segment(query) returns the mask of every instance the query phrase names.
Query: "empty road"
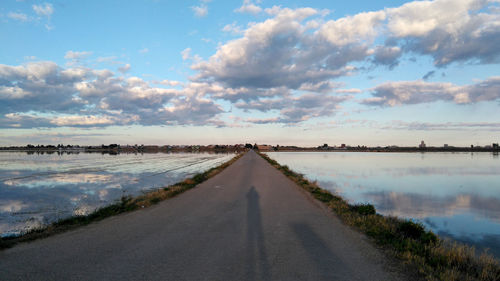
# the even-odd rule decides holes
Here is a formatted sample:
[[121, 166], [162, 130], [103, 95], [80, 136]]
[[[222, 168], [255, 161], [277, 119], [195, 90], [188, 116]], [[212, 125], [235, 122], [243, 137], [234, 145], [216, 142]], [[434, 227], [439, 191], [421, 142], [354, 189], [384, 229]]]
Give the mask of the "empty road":
[[68, 232], [14, 247], [0, 252], [0, 280], [407, 280], [398, 266], [389, 261], [361, 235], [345, 226], [332, 214], [254, 152], [250, 151], [223, 172], [185, 193], [149, 208], [117, 216]]

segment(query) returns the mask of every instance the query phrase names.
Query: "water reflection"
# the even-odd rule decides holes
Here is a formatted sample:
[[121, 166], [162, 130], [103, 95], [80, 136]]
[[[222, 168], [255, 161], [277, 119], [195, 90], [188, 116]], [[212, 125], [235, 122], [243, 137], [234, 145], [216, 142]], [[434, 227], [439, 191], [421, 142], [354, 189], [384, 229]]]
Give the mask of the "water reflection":
[[125, 195], [137, 195], [148, 190], [165, 186], [179, 181], [187, 177], [220, 164], [232, 158], [232, 154], [183, 153], [173, 154], [121, 154], [117, 155], [76, 153], [66, 154], [28, 154], [20, 152], [1, 152], [0, 157], [0, 236], [14, 235], [33, 228], [42, 226], [57, 220], [73, 215], [84, 215], [93, 211], [97, 208], [114, 202]]
[[306, 175], [310, 180], [318, 180], [320, 185], [341, 195], [350, 202], [368, 202], [374, 204], [378, 212], [383, 214], [416, 219], [440, 235], [475, 245], [479, 248], [489, 247], [492, 253], [500, 257], [500, 194], [500, 162], [497, 154], [485, 153], [349, 153], [342, 152], [328, 153], [278, 153], [269, 153], [269, 155], [280, 163]]
[[478, 217], [484, 217], [500, 223], [500, 199], [496, 198], [483, 197], [475, 194], [458, 194], [454, 196], [437, 197], [428, 195], [409, 193], [387, 192], [366, 192], [363, 197], [370, 202], [377, 202], [379, 211], [386, 214], [403, 217], [422, 218], [439, 215], [443, 216], [453, 216], [465, 212], [469, 212]]
[[8, 179], [3, 181], [3, 184], [11, 186], [24, 186], [33, 188], [41, 186], [52, 187], [60, 185], [71, 184], [79, 184], [83, 183], [92, 184], [106, 182], [111, 180], [113, 176], [111, 175], [95, 174], [59, 174], [44, 176], [29, 176], [21, 178]]

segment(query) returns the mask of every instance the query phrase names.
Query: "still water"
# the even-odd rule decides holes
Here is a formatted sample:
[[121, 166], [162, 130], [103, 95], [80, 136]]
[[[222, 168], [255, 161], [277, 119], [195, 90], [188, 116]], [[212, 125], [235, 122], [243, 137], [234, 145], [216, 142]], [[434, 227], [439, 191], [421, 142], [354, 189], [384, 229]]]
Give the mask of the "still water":
[[190, 176], [221, 164], [232, 158], [234, 154], [183, 153], [167, 154], [163, 153], [151, 154], [124, 154], [114, 155], [93, 153], [65, 154], [28, 154], [24, 152], [0, 152], [0, 236], [16, 235], [30, 229], [42, 226], [63, 218], [75, 215], [85, 215], [100, 207], [113, 203], [126, 195], [138, 195], [145, 191], [170, 185]]
[[500, 161], [498, 154], [482, 153], [370, 153], [345, 152], [272, 152], [267, 154], [283, 165], [287, 165], [295, 171], [304, 174], [309, 180], [317, 180], [320, 186], [342, 196], [351, 203], [372, 203], [381, 214], [414, 219], [422, 223], [429, 229], [440, 235], [473, 245], [480, 249], [488, 248], [496, 257], [500, 257]]

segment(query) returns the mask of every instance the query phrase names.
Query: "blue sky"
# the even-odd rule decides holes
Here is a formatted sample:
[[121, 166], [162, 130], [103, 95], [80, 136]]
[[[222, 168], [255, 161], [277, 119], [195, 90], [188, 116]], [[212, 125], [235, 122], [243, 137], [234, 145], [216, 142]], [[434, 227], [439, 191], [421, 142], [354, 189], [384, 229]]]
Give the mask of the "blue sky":
[[273, 144], [315, 146], [323, 143], [361, 145], [417, 145], [423, 139], [430, 145], [485, 145], [500, 141], [500, 0], [374, 1], [224, 1], [220, 0], [174, 1], [23, 1], [7, 0], [0, 3], [0, 125], [0, 145], [65, 143], [96, 144], [117, 142], [124, 144], [201, 144], [253, 142]]

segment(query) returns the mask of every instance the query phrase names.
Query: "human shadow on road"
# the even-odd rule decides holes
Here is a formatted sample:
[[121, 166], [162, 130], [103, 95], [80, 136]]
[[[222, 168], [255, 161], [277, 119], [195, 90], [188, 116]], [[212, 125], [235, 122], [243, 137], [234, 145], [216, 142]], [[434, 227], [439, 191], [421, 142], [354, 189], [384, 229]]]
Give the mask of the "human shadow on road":
[[310, 258], [314, 263], [320, 274], [325, 277], [339, 277], [349, 272], [350, 270], [344, 262], [333, 252], [325, 241], [306, 223], [295, 223], [290, 226]]
[[262, 224], [260, 210], [259, 195], [254, 186], [252, 186], [246, 195], [247, 199], [247, 242], [246, 249], [247, 259], [246, 263], [248, 280], [271, 280], [269, 266], [262, 227]]

